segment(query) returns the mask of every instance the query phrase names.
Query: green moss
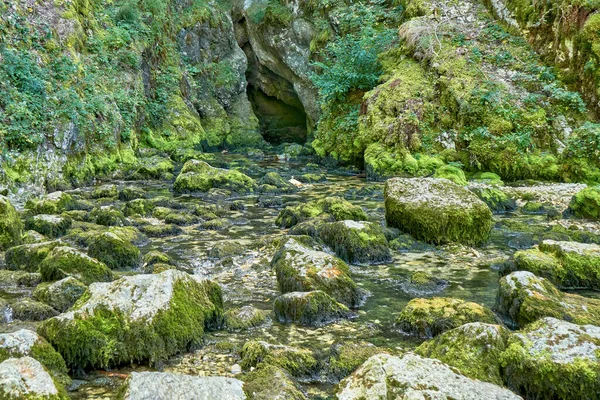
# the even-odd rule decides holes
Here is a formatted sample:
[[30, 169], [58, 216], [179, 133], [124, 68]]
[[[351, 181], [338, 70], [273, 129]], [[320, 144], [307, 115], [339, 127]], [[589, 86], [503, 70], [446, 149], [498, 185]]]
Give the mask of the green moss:
[[198, 221], [197, 217], [188, 213], [179, 213], [173, 212], [164, 216], [165, 223], [172, 224], [180, 226], [184, 226], [196, 224]]
[[32, 294], [33, 298], [49, 305], [60, 312], [65, 312], [83, 295], [87, 288], [85, 284], [72, 277], [68, 277], [54, 283], [50, 283], [46, 282], [38, 285]]
[[242, 378], [244, 381], [244, 390], [249, 399], [258, 400], [270, 400], [279, 397], [288, 400], [306, 400], [306, 397], [299, 386], [289, 375], [284, 369], [270, 364], [261, 363], [259, 367], [253, 371], [247, 374]]
[[[191, 344], [200, 344], [205, 328], [214, 328], [222, 318], [222, 298], [219, 286], [208, 281], [201, 283], [189, 278], [177, 280], [174, 284], [172, 297], [168, 307], [157, 312], [151, 321], [130, 319], [118, 309], [110, 310], [102, 304], [97, 305], [92, 312], [75, 313], [73, 319], [65, 320], [54, 318], [46, 321], [37, 329], [61, 354], [71, 369], [108, 368], [132, 362], [148, 362], [155, 364], [178, 352], [186, 350]], [[73, 307], [75, 311], [84, 306], [89, 299], [85, 296]]]
[[89, 215], [90, 221], [92, 221], [99, 225], [110, 226], [122, 226], [127, 224], [126, 218], [121, 211], [111, 206], [102, 206], [102, 207], [93, 209]]
[[102, 262], [112, 269], [132, 269], [138, 266], [140, 261], [140, 250], [134, 245], [129, 242], [122, 239], [116, 234], [110, 232], [106, 232], [96, 236], [89, 245], [88, 254], [92, 257]]
[[259, 190], [260, 192], [277, 194], [284, 193], [291, 193], [296, 191], [297, 189], [294, 185], [284, 180], [278, 173], [274, 172], [269, 172], [262, 177], [257, 183], [260, 185]]
[[47, 304], [29, 299], [23, 299], [11, 304], [13, 318], [16, 320], [25, 321], [44, 321], [59, 314], [57, 311]]
[[485, 202], [492, 211], [496, 213], [503, 213], [513, 211], [517, 209], [516, 201], [508, 196], [505, 192], [500, 189], [496, 188], [482, 188], [476, 187], [469, 189], [474, 193], [484, 202]]
[[274, 302], [273, 309], [277, 320], [282, 323], [296, 323], [307, 326], [321, 326], [341, 319], [350, 317], [351, 315], [347, 307], [334, 299], [323, 291], [312, 291], [310, 292], [293, 292], [285, 294], [276, 298]]
[[13, 247], [7, 250], [5, 256], [6, 268], [10, 270], [21, 270], [31, 272], [35, 272], [39, 270], [39, 265], [46, 257], [59, 243], [56, 240], [51, 242], [45, 242], [34, 244], [26, 244]]
[[340, 221], [338, 222], [326, 223], [319, 227], [319, 236], [325, 244], [332, 248], [337, 255], [345, 261], [353, 264], [370, 263], [381, 263], [391, 261], [391, 256], [387, 240], [382, 227], [376, 223], [366, 222]]
[[576, 194], [571, 201], [569, 208], [576, 216], [583, 218], [600, 221], [600, 189], [598, 188], [589, 187], [589, 188], [584, 189]]
[[469, 323], [438, 335], [433, 340], [425, 342], [414, 351], [423, 357], [434, 358], [456, 368], [464, 375], [471, 378], [493, 383], [502, 387], [503, 383], [501, 372], [500, 359], [502, 352], [506, 349], [510, 331], [502, 326], [477, 323]]
[[0, 250], [5, 250], [12, 246], [20, 244], [23, 230], [23, 225], [14, 207], [6, 197], [0, 195]]
[[180, 174], [177, 178], [174, 185], [174, 190], [179, 193], [202, 192], [207, 192], [212, 188], [219, 188], [228, 190], [238, 193], [246, 193], [253, 192], [255, 188], [255, 184], [253, 180], [239, 171], [214, 168], [205, 162], [196, 160], [191, 160], [186, 162]]
[[142, 199], [146, 197], [146, 191], [141, 188], [133, 186], [128, 186], [126, 187], [121, 189], [118, 196], [119, 200], [124, 201], [129, 201], [137, 199]]
[[143, 225], [139, 227], [140, 231], [150, 237], [158, 237], [173, 236], [181, 234], [183, 231], [179, 226], [172, 224], [161, 224], [159, 225]]
[[341, 343], [335, 343], [332, 345], [326, 360], [328, 374], [336, 381], [345, 378], [353, 372], [369, 358], [374, 355], [388, 352], [386, 350], [377, 347], [367, 342], [345, 342]]
[[136, 199], [127, 202], [123, 208], [123, 214], [128, 217], [133, 216], [150, 216], [155, 208], [155, 205], [151, 201], [144, 199]]
[[361, 207], [354, 205], [347, 201], [339, 197], [328, 197], [322, 199], [310, 201], [307, 203], [292, 207], [287, 207], [281, 211], [276, 220], [276, 224], [284, 228], [289, 228], [303, 221], [325, 214], [329, 214], [333, 219], [338, 221], [347, 220], [364, 221], [368, 219]]
[[118, 196], [118, 190], [116, 186], [112, 184], [108, 184], [110, 185], [103, 185], [96, 188], [91, 192], [90, 197], [94, 199], [107, 198], [116, 199]]
[[310, 350], [296, 348], [287, 346], [275, 345], [260, 341], [249, 341], [243, 347], [240, 355], [242, 359], [241, 364], [243, 369], [248, 370], [253, 367], [257, 367], [262, 364], [267, 364], [277, 366], [284, 369], [293, 376], [298, 377], [304, 377], [311, 376], [315, 374], [319, 365], [318, 361]]
[[454, 166], [448, 165], [444, 165], [435, 170], [434, 178], [444, 178], [450, 180], [455, 183], [459, 185], [466, 186], [467, 182], [464, 172], [459, 168]]
[[76, 203], [70, 194], [61, 192], [55, 192], [36, 200], [28, 200], [24, 208], [30, 209], [37, 214], [59, 214], [72, 208]]
[[453, 298], [444, 298], [437, 297], [429, 299], [417, 298], [410, 301], [395, 319], [395, 326], [402, 331], [408, 334], [426, 338], [435, 336], [445, 331], [456, 328], [462, 324], [474, 322], [495, 323], [496, 320], [491, 310], [481, 305], [475, 303]]
[[68, 276], [72, 276], [86, 284], [90, 284], [94, 282], [104, 282], [112, 280], [113, 276], [109, 268], [104, 264], [70, 247], [55, 247], [40, 265], [40, 271], [44, 281], [54, 281], [62, 279]]
[[250, 329], [264, 324], [269, 320], [267, 312], [248, 306], [237, 309], [230, 310], [225, 313], [225, 325], [229, 331], [241, 331]]
[[65, 235], [72, 223], [71, 218], [52, 215], [40, 214], [41, 215], [36, 215], [31, 218], [27, 218], [26, 223], [27, 229], [31, 229], [36, 231], [41, 234], [51, 238], [56, 238]]

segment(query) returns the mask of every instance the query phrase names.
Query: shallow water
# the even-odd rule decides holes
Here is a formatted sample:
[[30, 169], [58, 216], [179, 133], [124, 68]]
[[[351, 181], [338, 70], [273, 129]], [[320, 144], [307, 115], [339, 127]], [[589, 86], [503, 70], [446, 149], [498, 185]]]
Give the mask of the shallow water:
[[[234, 376], [231, 369], [238, 361], [233, 350], [238, 349], [249, 339], [260, 339], [275, 343], [325, 350], [334, 342], [345, 340], [366, 340], [376, 345], [398, 350], [413, 347], [419, 343], [391, 329], [394, 317], [412, 297], [401, 289], [403, 284], [415, 271], [425, 271], [438, 278], [449, 281], [447, 287], [437, 295], [464, 299], [493, 307], [498, 285], [498, 265], [520, 248], [527, 248], [539, 241], [555, 222], [551, 222], [543, 215], [526, 215], [515, 213], [495, 216], [496, 223], [488, 244], [479, 248], [452, 245], [439, 247], [426, 251], [400, 253], [394, 252], [392, 262], [380, 265], [352, 265], [351, 269], [354, 280], [368, 293], [365, 303], [356, 313], [356, 319], [318, 328], [309, 328], [273, 322], [267, 326], [241, 333], [215, 332], [207, 334], [205, 347], [194, 352], [178, 356], [157, 367], [167, 371], [176, 371], [190, 374]], [[250, 305], [270, 311], [273, 299], [278, 295], [276, 280], [269, 264], [274, 251], [268, 240], [287, 233], [274, 224], [280, 209], [257, 207], [257, 195], [240, 197], [246, 207], [243, 211], [228, 211], [227, 219], [233, 224], [223, 231], [198, 231], [198, 225], [184, 227], [181, 235], [151, 239], [141, 247], [142, 255], [152, 250], [159, 250], [166, 253], [196, 274], [221, 283], [227, 307]], [[366, 197], [354, 196], [349, 201], [364, 208], [373, 220], [384, 224], [384, 211], [382, 197], [383, 183], [370, 183], [353, 175], [329, 173], [326, 182], [304, 186], [298, 193], [281, 196], [285, 205], [336, 195], [342, 197], [356, 189], [373, 189]], [[92, 373], [74, 384], [72, 395], [75, 399], [97, 399], [112, 398], [119, 384], [133, 368], [129, 367], [108, 373]], [[250, 164], [251, 168], [245, 172], [256, 178], [273, 169], [288, 179], [303, 169], [301, 165], [269, 160]], [[207, 254], [217, 241], [236, 241], [244, 245], [247, 252], [230, 260], [210, 260]], [[171, 192], [172, 182], [114, 182], [120, 186], [141, 186], [150, 197], [163, 196], [173, 197]], [[333, 394], [333, 385], [324, 382], [303, 385], [313, 398], [325, 398]], [[214, 202], [191, 196], [174, 197], [182, 205], [189, 208]], [[0, 288], [0, 296], [4, 298], [28, 296], [29, 292], [10, 287]], [[565, 187], [563, 196], [557, 196], [562, 200], [577, 188]], [[245, 163], [238, 157], [228, 157], [230, 164]], [[3, 326], [2, 330], [14, 330], [15, 324]], [[582, 228], [597, 233], [598, 226]], [[531, 227], [524, 232], [514, 227]]]

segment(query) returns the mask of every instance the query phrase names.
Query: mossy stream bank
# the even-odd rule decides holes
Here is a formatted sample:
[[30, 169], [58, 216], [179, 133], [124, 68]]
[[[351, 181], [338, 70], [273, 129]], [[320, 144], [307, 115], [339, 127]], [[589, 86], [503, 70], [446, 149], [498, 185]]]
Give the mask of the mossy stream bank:
[[[206, 332], [202, 344], [197, 343], [188, 351], [154, 363], [73, 372], [68, 394], [73, 399], [115, 399], [124, 379], [133, 371], [157, 370], [194, 375], [240, 377], [257, 365], [248, 358], [249, 349], [244, 346], [248, 341], [263, 341], [273, 345], [291, 346], [311, 354], [315, 361], [295, 361], [288, 353], [285, 367], [312, 399], [329, 398], [335, 394], [337, 382], [357, 366], [347, 368], [339, 346], [344, 343], [358, 345], [369, 343], [391, 354], [402, 354], [416, 347], [426, 339], [408, 336], [399, 330], [397, 316], [413, 298], [447, 297], [460, 299], [493, 308], [499, 287], [499, 274], [505, 274], [515, 252], [530, 248], [547, 239], [600, 243], [600, 223], [562, 216], [571, 198], [585, 186], [574, 184], [533, 184], [497, 187], [515, 201], [511, 211], [494, 215], [490, 238], [484, 245], [474, 247], [452, 244], [436, 246], [417, 241], [395, 230], [386, 230], [392, 260], [381, 263], [349, 265], [350, 275], [364, 296], [361, 306], [351, 311], [353, 317], [318, 327], [279, 323], [272, 310], [274, 299], [281, 295], [271, 260], [289, 230], [280, 228], [276, 222], [278, 215], [286, 207], [337, 196], [362, 209], [368, 221], [385, 226], [385, 211], [383, 197], [384, 183], [369, 182], [352, 171], [334, 170], [303, 162], [285, 162], [272, 155], [255, 161], [241, 156], [217, 154], [215, 160], [223, 166], [234, 166], [256, 180], [258, 187], [252, 194], [232, 196], [218, 189], [202, 196], [173, 194], [173, 180], [115, 181], [93, 187], [81, 188], [67, 192], [79, 206], [62, 213], [70, 222], [68, 229], [55, 235], [62, 243], [89, 254], [100, 236], [112, 233], [133, 244], [138, 253], [112, 247], [111, 255], [118, 268], [111, 272], [115, 277], [157, 272], [174, 267], [220, 284], [226, 312], [250, 305], [257, 316], [250, 329], [239, 329], [233, 324]], [[50, 307], [43, 307], [48, 301], [37, 288], [40, 278], [32, 272], [2, 270], [1, 302], [4, 310], [4, 322], [0, 327], [1, 332], [13, 332], [22, 328], [36, 330], [44, 320], [59, 313]], [[299, 188], [265, 191], [265, 174], [276, 171], [286, 181], [292, 178], [306, 182]], [[31, 218], [29, 209], [17, 207], [27, 228]], [[11, 257], [9, 251], [2, 253], [2, 268], [10, 268]], [[312, 248], [334, 254], [330, 247], [313, 242]], [[135, 268], [120, 268], [129, 256]], [[485, 183], [469, 181], [470, 187], [487, 188]], [[34, 305], [24, 310], [18, 305], [34, 299]], [[598, 297], [592, 289], [583, 293], [589, 297]], [[309, 365], [306, 371], [297, 372], [298, 365]], [[107, 265], [104, 252], [96, 250]], [[275, 175], [267, 175], [272, 183]]]

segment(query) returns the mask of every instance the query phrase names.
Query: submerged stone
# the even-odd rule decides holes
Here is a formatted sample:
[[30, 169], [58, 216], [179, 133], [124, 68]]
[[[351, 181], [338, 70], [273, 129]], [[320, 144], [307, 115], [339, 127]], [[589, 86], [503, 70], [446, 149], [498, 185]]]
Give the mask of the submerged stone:
[[233, 378], [204, 376], [194, 376], [162, 372], [132, 372], [122, 388], [122, 400], [170, 400], [174, 399], [215, 400], [245, 400], [246, 396], [243, 390], [243, 382]]
[[50, 374], [49, 374], [41, 363], [33, 358], [27, 356], [18, 358], [10, 358], [0, 363], [0, 392], [4, 400], [67, 400], [68, 398], [64, 389], [59, 383], [55, 382]]
[[180, 193], [207, 192], [213, 188], [224, 189], [241, 194], [253, 192], [256, 186], [254, 182], [251, 178], [236, 170], [229, 170], [212, 167], [204, 161], [192, 160], [188, 160], [185, 164], [174, 184], [174, 191]]
[[399, 357], [383, 354], [376, 355], [370, 358], [357, 370], [351, 375], [340, 383], [337, 395], [337, 400], [360, 400], [364, 399], [375, 400], [400, 399], [429, 399], [450, 400], [454, 399], [473, 400], [487, 399], [504, 400], [516, 400], [522, 398], [508, 390], [493, 384], [471, 379], [457, 373], [450, 367], [437, 360], [422, 357], [409, 353]]
[[190, 345], [200, 343], [205, 329], [218, 326], [222, 318], [223, 307], [220, 287], [209, 281], [201, 281], [186, 273], [174, 270], [169, 270], [159, 274], [127, 276], [110, 283], [96, 283], [91, 285], [86, 293], [70, 311], [43, 322], [38, 329], [39, 333], [47, 339], [64, 358], [68, 366], [74, 369], [107, 368], [127, 363], [148, 361], [152, 364], [161, 361], [178, 352], [186, 350]]
[[345, 220], [337, 222], [326, 223], [319, 227], [320, 237], [324, 243], [331, 247], [337, 255], [345, 261], [354, 264], [371, 264], [382, 263], [391, 261], [391, 256], [388, 244], [383, 228], [379, 225], [375, 223], [362, 221]]
[[424, 357], [434, 358], [456, 368], [467, 377], [493, 383], [502, 386], [503, 384], [500, 359], [501, 353], [506, 349], [510, 331], [502, 326], [476, 322], [462, 325], [457, 328], [447, 331], [420, 345], [414, 352]]
[[448, 298], [437, 297], [429, 299], [417, 298], [410, 301], [396, 318], [395, 323], [395, 327], [406, 334], [426, 338], [430, 338], [448, 330], [456, 328], [466, 323], [479, 322], [494, 324], [496, 322], [496, 318], [491, 310], [479, 304], [455, 298]]
[[389, 226], [398, 228], [403, 231], [409, 233], [417, 239], [437, 244], [452, 242], [457, 242], [468, 245], [478, 245], [486, 241], [493, 225], [492, 214], [488, 206], [470, 191], [447, 180], [428, 178], [407, 179], [403, 178], [394, 178], [386, 181], [385, 192], [386, 219]]
[[333, 298], [322, 291], [317, 290], [309, 292], [295, 292], [287, 293], [276, 298], [274, 302], [274, 310], [275, 316], [280, 323], [297, 323], [301, 325], [318, 327], [332, 323], [342, 319], [349, 318], [353, 315], [346, 306], [338, 302]]
[[559, 399], [563, 400], [592, 398], [600, 392], [600, 327], [589, 325], [579, 325], [553, 318], [547, 317], [527, 326], [523, 331], [515, 333], [510, 337], [507, 350], [502, 354], [502, 364], [507, 385], [527, 398], [550, 399]]
[[292, 207], [290, 205], [280, 212], [276, 220], [276, 224], [284, 228], [289, 228], [297, 224], [306, 220], [327, 214], [331, 220], [336, 221], [348, 220], [363, 221], [367, 220], [367, 216], [361, 207], [352, 204], [343, 198], [337, 197], [327, 197], [322, 199], [310, 201], [307, 203]]
[[60, 246], [53, 249], [40, 265], [40, 272], [44, 281], [53, 281], [60, 280], [71, 275], [85, 284], [90, 284], [94, 282], [102, 282], [111, 281], [113, 277], [111, 270], [103, 263], [73, 248], [64, 246]]
[[569, 321], [579, 324], [594, 324], [600, 319], [600, 300], [562, 292], [546, 279], [539, 277], [528, 271], [518, 271], [501, 278], [496, 302], [495, 309], [515, 325], [522, 327], [541, 318], [552, 317]]
[[89, 245], [88, 254], [92, 257], [102, 262], [112, 269], [133, 269], [140, 265], [140, 251], [136, 246], [129, 242], [120, 238], [118, 235], [111, 232], [105, 232], [94, 237]]
[[412, 296], [428, 296], [440, 292], [446, 288], [449, 284], [447, 280], [439, 279], [423, 271], [419, 271], [412, 274], [410, 278], [403, 282], [400, 286], [401, 290]]
[[279, 288], [282, 293], [295, 292], [307, 292], [315, 290], [322, 290], [336, 300], [352, 308], [357, 307], [361, 302], [363, 294], [351, 278], [348, 266], [341, 260], [326, 253], [314, 250], [306, 246], [295, 238], [287, 238], [274, 255], [271, 264], [276, 273]]

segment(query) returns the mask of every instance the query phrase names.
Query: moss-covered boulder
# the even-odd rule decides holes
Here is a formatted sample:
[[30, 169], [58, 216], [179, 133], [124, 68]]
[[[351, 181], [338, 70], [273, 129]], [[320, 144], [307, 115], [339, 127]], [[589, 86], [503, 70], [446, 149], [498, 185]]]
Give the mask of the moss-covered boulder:
[[423, 358], [410, 352], [400, 357], [393, 356], [386, 354], [379, 354], [370, 358], [349, 377], [340, 382], [337, 394], [337, 400], [360, 400], [364, 399], [375, 400], [400, 399], [438, 399], [442, 400], [459, 399], [478, 399], [517, 400], [522, 398], [506, 389], [493, 384], [471, 379], [459, 374], [453, 369], [440, 361], [428, 358]]
[[50, 306], [44, 303], [26, 298], [11, 303], [12, 315], [15, 320], [24, 321], [42, 321], [55, 316], [59, 313]]
[[122, 211], [124, 215], [128, 217], [135, 216], [140, 216], [144, 217], [152, 215], [156, 205], [149, 200], [145, 199], [136, 199], [127, 202], [123, 207]]
[[34, 358], [42, 364], [56, 379], [65, 384], [69, 383], [68, 371], [64, 360], [60, 354], [54, 350], [52, 346], [43, 338], [33, 331], [25, 329], [22, 329], [15, 332], [0, 334], [0, 362], [4, 361], [9, 358], [17, 358], [27, 356]]
[[95, 223], [99, 225], [108, 226], [123, 226], [128, 224], [127, 220], [124, 214], [118, 209], [112, 206], [101, 206], [101, 207], [93, 209], [90, 213], [89, 217], [90, 221]]
[[153, 156], [145, 159], [141, 159], [139, 163], [129, 176], [130, 179], [137, 180], [159, 179], [164, 180], [169, 180], [173, 179], [174, 164], [170, 159], [158, 156]]
[[143, 225], [139, 227], [140, 231], [149, 237], [160, 237], [175, 236], [180, 234], [184, 231], [179, 226], [172, 224], [146, 224], [148, 225]]
[[301, 388], [293, 379], [285, 369], [270, 364], [260, 364], [260, 366], [243, 377], [244, 383], [244, 390], [250, 400], [308, 400], [307, 396], [304, 394]]
[[88, 255], [102, 262], [112, 269], [133, 269], [140, 265], [140, 250], [134, 245], [111, 232], [104, 232], [93, 239], [89, 246]]
[[86, 293], [70, 311], [42, 323], [37, 331], [47, 339], [62, 356], [70, 368], [105, 368], [126, 363], [148, 361], [152, 364], [161, 361], [178, 352], [186, 350], [190, 345], [200, 343], [205, 329], [220, 325], [222, 317], [222, 298], [220, 286], [208, 281], [201, 281], [181, 271], [169, 270], [159, 274], [128, 276], [110, 283], [96, 283], [91, 285]]
[[195, 376], [163, 372], [132, 372], [130, 376], [126, 381], [120, 391], [122, 400], [174, 399], [223, 400], [245, 400], [246, 396], [243, 390], [243, 382], [233, 378], [214, 376]]
[[434, 178], [442, 178], [447, 179], [459, 185], [463, 186], [467, 185], [466, 177], [463, 170], [455, 166], [449, 165], [443, 165], [435, 170]]
[[0, 251], [21, 243], [21, 238], [23, 231], [23, 224], [16, 210], [7, 197], [0, 195]]
[[70, 247], [64, 246], [60, 246], [53, 249], [43, 261], [40, 265], [40, 272], [44, 281], [57, 281], [69, 276], [74, 277], [85, 284], [90, 284], [94, 282], [104, 282], [111, 281], [113, 277], [111, 270], [103, 263], [91, 257], [80, 251]]
[[17, 286], [34, 287], [43, 281], [40, 273], [33, 273], [22, 271], [0, 270], [0, 280], [4, 285], [11, 286]]
[[73, 277], [70, 276], [53, 283], [46, 282], [37, 286], [33, 293], [33, 298], [39, 301], [47, 304], [59, 312], [65, 312], [84, 294], [88, 287], [80, 281]]
[[261, 310], [251, 306], [242, 306], [244, 307], [228, 310], [225, 314], [225, 326], [228, 331], [241, 331], [250, 329], [264, 325], [270, 321], [267, 311]]
[[550, 240], [544, 240], [537, 248], [517, 252], [514, 257], [516, 269], [532, 272], [536, 275], [547, 279], [559, 288], [568, 289], [578, 288], [595, 289], [600, 288], [600, 245]]
[[348, 376], [364, 363], [369, 358], [374, 355], [388, 352], [387, 350], [377, 347], [370, 343], [362, 341], [346, 341], [348, 342], [335, 343], [332, 345], [326, 357], [326, 371], [329, 377], [334, 381], [338, 381]]
[[116, 185], [112, 184], [108, 184], [106, 185], [102, 185], [95, 188], [90, 194], [90, 198], [95, 199], [105, 198], [116, 199], [118, 196], [118, 189]]
[[495, 213], [503, 213], [515, 211], [518, 208], [515, 200], [507, 195], [502, 189], [486, 187], [474, 187], [469, 189], [474, 193]]
[[600, 300], [562, 292], [560, 291], [546, 279], [539, 277], [528, 271], [516, 271], [502, 278], [496, 300], [495, 309], [505, 317], [512, 324], [522, 327], [543, 317], [552, 317], [569, 321], [580, 324], [596, 324], [600, 317]]
[[596, 187], [589, 187], [579, 192], [573, 197], [569, 206], [569, 210], [577, 217], [585, 218], [598, 221], [600, 220], [600, 188]]
[[119, 190], [118, 198], [122, 201], [129, 201], [139, 199], [143, 199], [147, 197], [146, 191], [140, 187], [132, 186], [128, 186]]
[[361, 207], [354, 205], [341, 197], [328, 197], [322, 199], [310, 201], [307, 203], [296, 206], [289, 206], [280, 212], [276, 220], [276, 224], [284, 228], [289, 228], [303, 221], [327, 214], [330, 219], [334, 221], [350, 220], [361, 221], [367, 221], [367, 216]]
[[394, 178], [386, 181], [385, 192], [386, 219], [389, 226], [398, 228], [420, 240], [437, 244], [452, 242], [457, 242], [469, 245], [477, 245], [486, 241], [493, 225], [492, 214], [488, 206], [469, 190], [443, 179], [425, 178], [406, 179], [402, 178]]
[[165, 215], [164, 220], [166, 224], [173, 224], [179, 226], [186, 226], [195, 224], [199, 222], [199, 218], [193, 214], [178, 212], [172, 212]]
[[3, 400], [67, 400], [69, 399], [63, 386], [51, 376], [43, 365], [38, 361], [31, 357], [26, 356], [24, 357], [7, 359], [0, 364], [0, 394]]
[[353, 315], [346, 306], [338, 302], [323, 291], [318, 290], [309, 292], [290, 292], [276, 298], [274, 302], [273, 309], [277, 320], [282, 323], [296, 323], [301, 325], [318, 327], [332, 323], [345, 318], [349, 318]]
[[72, 222], [71, 218], [54, 215], [44, 214], [39, 214], [27, 219], [26, 225], [27, 229], [30, 229], [50, 238], [57, 238], [65, 235], [67, 231], [71, 226]]
[[396, 328], [406, 334], [426, 338], [430, 338], [448, 330], [456, 328], [466, 323], [479, 322], [494, 324], [496, 322], [496, 318], [491, 310], [479, 304], [455, 298], [446, 298], [436, 297], [428, 299], [420, 298], [412, 299], [399, 314], [396, 318], [395, 323]]
[[143, 255], [142, 261], [143, 265], [141, 270], [145, 270], [150, 267], [156, 264], [176, 265], [175, 261], [167, 254], [156, 250], [153, 250]]
[[189, 160], [184, 165], [174, 184], [174, 191], [179, 193], [207, 192], [213, 188], [217, 188], [224, 189], [241, 194], [253, 192], [256, 185], [252, 179], [239, 171], [215, 168], [203, 161], [193, 160]]
[[241, 363], [242, 369], [249, 370], [262, 364], [268, 364], [277, 366], [283, 368], [292, 375], [296, 377], [309, 377], [315, 375], [319, 367], [319, 363], [312, 351], [304, 349], [288, 346], [271, 344], [263, 341], [249, 341], [243, 347], [240, 355], [242, 359]]
[[450, 283], [446, 280], [437, 278], [426, 272], [422, 271], [416, 271], [408, 279], [401, 283], [400, 288], [402, 291], [411, 296], [428, 296], [440, 292], [446, 288]]
[[75, 201], [70, 194], [58, 191], [46, 195], [39, 199], [27, 201], [25, 208], [31, 210], [36, 214], [58, 214], [71, 209], [75, 206]]
[[39, 270], [40, 264], [54, 248], [61, 244], [59, 241], [51, 241], [49, 242], [45, 242], [33, 244], [26, 244], [12, 247], [6, 251], [5, 260], [7, 269], [12, 270], [19, 270], [31, 272], [35, 272]]
[[457, 369], [467, 377], [493, 383], [502, 386], [503, 382], [501, 372], [500, 355], [506, 348], [508, 339], [511, 332], [503, 326], [477, 322], [465, 324], [457, 328], [444, 332], [433, 339], [422, 344], [414, 352], [424, 357], [437, 359]]
[[198, 229], [202, 230], [206, 230], [221, 231], [226, 229], [230, 227], [231, 223], [228, 219], [224, 218], [215, 218], [201, 223]]
[[230, 257], [238, 256], [244, 254], [246, 250], [245, 246], [238, 242], [234, 241], [220, 241], [215, 243], [208, 253], [208, 257], [215, 259], [220, 259]]
[[594, 398], [600, 391], [600, 327], [589, 325], [579, 325], [553, 318], [547, 317], [527, 326], [523, 331], [515, 333], [510, 337], [506, 351], [502, 353], [501, 360], [507, 385], [525, 398], [548, 399], [579, 399]]
[[287, 238], [274, 255], [271, 264], [276, 273], [279, 289], [284, 294], [290, 292], [307, 292], [320, 289], [338, 301], [350, 307], [358, 307], [364, 295], [351, 278], [349, 268], [342, 260], [323, 252], [314, 250], [306, 246], [295, 238]]
[[259, 184], [258, 190], [263, 193], [270, 193], [274, 194], [291, 193], [297, 191], [297, 187], [285, 180], [276, 172], [269, 172], [256, 182]]
[[31, 244], [44, 242], [49, 240], [47, 237], [35, 231], [31, 230], [28, 230], [23, 233], [22, 238], [22, 243], [25, 244]]
[[319, 229], [320, 237], [326, 245], [333, 249], [337, 256], [347, 262], [354, 264], [374, 264], [387, 262], [391, 261], [391, 255], [386, 237], [383, 228], [378, 224], [371, 222], [348, 220], [322, 224]]

